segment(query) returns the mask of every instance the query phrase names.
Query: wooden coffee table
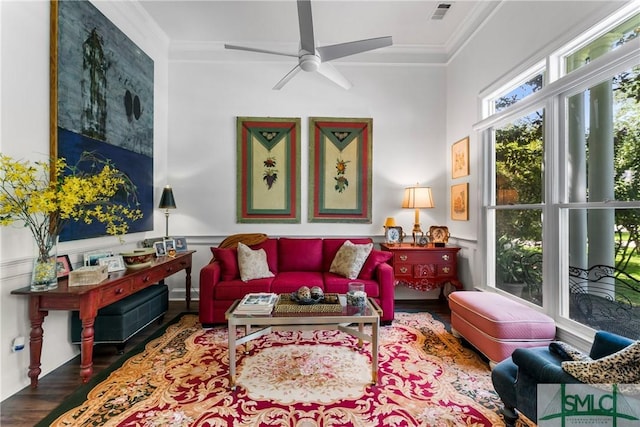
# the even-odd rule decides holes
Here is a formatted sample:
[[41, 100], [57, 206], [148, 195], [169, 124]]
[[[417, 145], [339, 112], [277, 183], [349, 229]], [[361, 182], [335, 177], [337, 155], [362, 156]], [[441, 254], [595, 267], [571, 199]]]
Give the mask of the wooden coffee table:
[[[364, 340], [371, 342], [371, 354], [372, 358], [371, 373], [371, 384], [377, 384], [378, 374], [378, 346], [380, 315], [382, 311], [374, 300], [368, 299], [366, 307], [362, 309], [346, 305], [344, 296], [339, 296], [342, 303], [342, 310], [338, 312], [293, 312], [282, 313], [274, 311], [268, 315], [251, 315], [234, 313], [240, 300], [235, 301], [225, 314], [228, 324], [229, 377], [231, 390], [236, 390], [236, 346], [247, 343], [245, 354], [249, 352], [249, 342], [274, 331], [287, 330], [339, 330], [358, 338], [357, 349], [362, 349]], [[237, 338], [237, 326], [244, 326], [245, 334]], [[364, 333], [364, 325], [371, 325], [371, 335]], [[258, 328], [252, 331], [252, 327]]]

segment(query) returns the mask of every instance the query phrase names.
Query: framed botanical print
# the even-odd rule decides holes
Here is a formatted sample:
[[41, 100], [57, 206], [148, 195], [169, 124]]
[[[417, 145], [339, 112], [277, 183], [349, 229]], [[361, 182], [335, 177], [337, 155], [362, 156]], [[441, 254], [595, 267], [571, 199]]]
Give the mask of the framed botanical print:
[[452, 178], [458, 178], [466, 176], [470, 174], [469, 159], [469, 138], [465, 137], [452, 145], [451, 158], [452, 162], [451, 166], [452, 174]]
[[300, 223], [300, 118], [277, 118], [237, 117], [237, 222], [242, 223]]
[[310, 143], [309, 176], [309, 222], [338, 222], [371, 223], [372, 161], [372, 118], [309, 118]]
[[467, 221], [469, 218], [468, 206], [468, 202], [469, 198], [468, 191], [469, 183], [463, 183], [451, 186], [451, 219], [456, 220]]

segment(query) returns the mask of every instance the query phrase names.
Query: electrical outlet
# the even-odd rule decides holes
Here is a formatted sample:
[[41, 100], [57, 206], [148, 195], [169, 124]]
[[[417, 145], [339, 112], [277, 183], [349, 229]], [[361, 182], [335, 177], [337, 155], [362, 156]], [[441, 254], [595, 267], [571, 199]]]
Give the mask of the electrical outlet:
[[18, 337], [14, 338], [12, 345], [12, 352], [15, 352], [23, 350], [25, 345], [25, 339], [22, 335]]

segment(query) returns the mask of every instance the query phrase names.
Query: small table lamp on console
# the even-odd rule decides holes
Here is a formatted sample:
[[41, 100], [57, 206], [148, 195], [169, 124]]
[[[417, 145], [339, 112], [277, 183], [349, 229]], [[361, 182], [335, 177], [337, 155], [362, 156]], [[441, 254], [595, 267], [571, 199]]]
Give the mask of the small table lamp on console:
[[165, 237], [168, 238], [169, 236], [168, 230], [169, 214], [169, 209], [176, 209], [176, 203], [173, 194], [171, 186], [167, 185], [163, 190], [163, 191], [159, 205], [159, 209], [165, 209], [166, 225]]
[[412, 232], [413, 240], [413, 246], [417, 245], [419, 238], [424, 236], [424, 232], [421, 230], [419, 216], [419, 209], [432, 208], [435, 206], [433, 201], [431, 189], [430, 187], [421, 187], [417, 186], [405, 188], [404, 199], [403, 197], [402, 208], [408, 208], [415, 209], [415, 215], [414, 224]]

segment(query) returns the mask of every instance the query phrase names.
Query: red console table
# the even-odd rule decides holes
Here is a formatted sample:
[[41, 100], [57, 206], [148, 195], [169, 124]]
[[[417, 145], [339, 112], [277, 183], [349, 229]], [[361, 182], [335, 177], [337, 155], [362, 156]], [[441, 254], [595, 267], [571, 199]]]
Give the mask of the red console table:
[[82, 322], [80, 376], [85, 384], [93, 373], [92, 362], [94, 339], [94, 321], [99, 309], [124, 298], [142, 289], [152, 285], [181, 270], [186, 270], [186, 305], [189, 310], [191, 295], [191, 282], [192, 254], [196, 251], [188, 251], [172, 257], [167, 256], [158, 258], [148, 267], [111, 273], [107, 279], [98, 284], [68, 287], [68, 279], [60, 279], [57, 289], [38, 292], [31, 291], [29, 287], [14, 290], [10, 294], [29, 296], [29, 314], [31, 323], [30, 342], [30, 363], [28, 375], [31, 379], [31, 387], [37, 387], [40, 373], [44, 318], [48, 315], [48, 310], [79, 310], [79, 315]]
[[457, 269], [457, 254], [460, 248], [452, 246], [440, 247], [435, 247], [431, 245], [423, 246], [415, 246], [409, 243], [393, 244], [382, 243], [380, 249], [392, 252], [393, 256], [391, 260], [396, 282], [401, 282], [411, 288], [423, 291], [428, 291], [442, 287], [446, 283], [450, 283], [458, 289], [462, 289], [462, 283], [458, 280]]

